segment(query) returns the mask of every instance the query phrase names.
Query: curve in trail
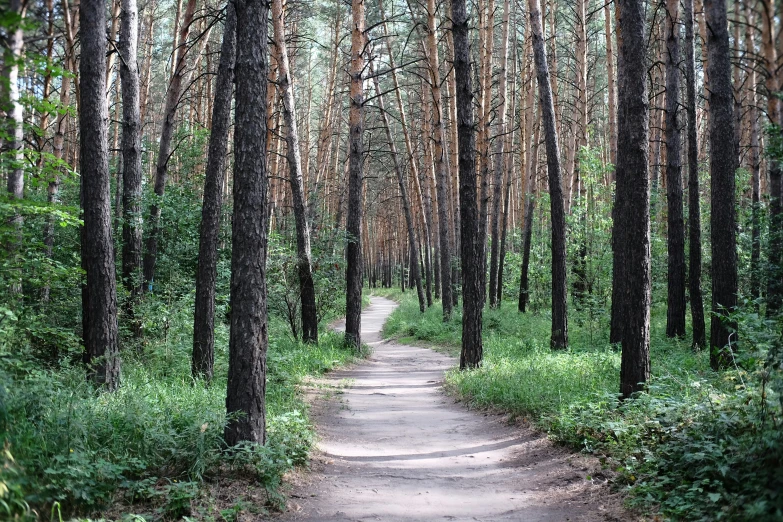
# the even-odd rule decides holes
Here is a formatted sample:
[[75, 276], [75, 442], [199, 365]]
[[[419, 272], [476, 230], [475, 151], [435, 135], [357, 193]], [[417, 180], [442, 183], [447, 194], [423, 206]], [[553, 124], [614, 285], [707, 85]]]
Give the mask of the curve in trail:
[[441, 388], [443, 372], [455, 364], [455, 359], [431, 350], [381, 341], [382, 324], [397, 305], [388, 299], [374, 297], [362, 317], [362, 340], [373, 347], [372, 357], [349, 369], [332, 373], [326, 380], [328, 400], [316, 401], [314, 412], [320, 440], [312, 471], [295, 489], [284, 520], [309, 521], [403, 521], [462, 520], [572, 521], [627, 520], [615, 497], [610, 497], [603, 482], [586, 479], [592, 471], [585, 459], [553, 446], [542, 433], [508, 424], [499, 416], [469, 410], [444, 394]]

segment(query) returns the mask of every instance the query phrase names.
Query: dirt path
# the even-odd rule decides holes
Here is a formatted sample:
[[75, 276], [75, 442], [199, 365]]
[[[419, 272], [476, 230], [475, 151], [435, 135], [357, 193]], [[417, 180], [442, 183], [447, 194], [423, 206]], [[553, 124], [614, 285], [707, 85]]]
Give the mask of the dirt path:
[[296, 478], [289, 509], [281, 519], [301, 521], [425, 521], [434, 520], [527, 521], [585, 521], [632, 520], [619, 506], [619, 498], [610, 495], [594, 463], [552, 445], [545, 436], [530, 429], [507, 425], [502, 417], [469, 410], [444, 394], [441, 388], [443, 372], [455, 364], [455, 359], [431, 350], [381, 341], [381, 325], [397, 305], [388, 299], [374, 297], [362, 317], [362, 339], [375, 349], [370, 359], [351, 369], [330, 374], [320, 391], [328, 400], [315, 400], [314, 411], [320, 440], [312, 471]]

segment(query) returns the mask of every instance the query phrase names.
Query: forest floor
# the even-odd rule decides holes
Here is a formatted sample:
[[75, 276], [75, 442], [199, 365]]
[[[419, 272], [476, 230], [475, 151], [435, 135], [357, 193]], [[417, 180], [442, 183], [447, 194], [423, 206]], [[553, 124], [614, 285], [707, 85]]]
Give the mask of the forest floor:
[[381, 340], [382, 325], [397, 305], [391, 300], [374, 296], [362, 316], [362, 340], [374, 350], [369, 358], [350, 368], [334, 372], [311, 384], [312, 411], [319, 438], [310, 469], [289, 474], [288, 508], [276, 519], [286, 521], [404, 521], [425, 520], [624, 521], [639, 518], [623, 508], [622, 496], [609, 490], [607, 472], [602, 471], [598, 459], [576, 454], [551, 443], [543, 433], [520, 423], [510, 424], [504, 415], [467, 409], [442, 391], [443, 372], [457, 364], [454, 358], [431, 350]]

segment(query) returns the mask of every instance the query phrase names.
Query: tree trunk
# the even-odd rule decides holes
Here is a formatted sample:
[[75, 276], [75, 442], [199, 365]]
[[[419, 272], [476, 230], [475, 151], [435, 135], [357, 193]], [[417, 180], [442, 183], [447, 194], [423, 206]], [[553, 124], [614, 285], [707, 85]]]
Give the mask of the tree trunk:
[[689, 247], [689, 287], [693, 337], [691, 346], [695, 349], [700, 349], [706, 346], [705, 322], [703, 309], [703, 300], [701, 288], [701, 264], [702, 260], [701, 245], [701, 228], [699, 184], [698, 147], [696, 107], [695, 46], [693, 0], [685, 0], [684, 4], [686, 79], [687, 108], [688, 124], [687, 130], [688, 192], [689, 221], [688, 225]]
[[[533, 134], [531, 146], [531, 154], [528, 160], [527, 187], [526, 194], [523, 201], [524, 206], [523, 245], [518, 309], [521, 312], [525, 314], [530, 297], [529, 286], [529, 267], [532, 236], [533, 215], [535, 208], [536, 191], [537, 185], [536, 180], [536, 176], [538, 168], [538, 150], [540, 139], [540, 134], [541, 128], [540, 124], [536, 124], [536, 129]], [[540, 105], [538, 111], [540, 114]]]
[[465, 0], [452, 0], [452, 26], [454, 45], [454, 66], [456, 81], [460, 187], [460, 202], [461, 262], [463, 293], [462, 342], [460, 361], [460, 369], [472, 368], [480, 366], [483, 354], [482, 330], [483, 300], [483, 279], [480, 273], [485, 265], [482, 261], [483, 249], [479, 236], [480, 227], [477, 200], [472, 86], [468, 20]]
[[551, 214], [552, 240], [552, 320], [550, 346], [554, 349], [565, 349], [568, 345], [566, 254], [566, 229], [559, 147], [552, 94], [545, 48], [539, 0], [528, 0], [531, 25], [534, 58], [537, 74], [541, 110], [544, 128], [549, 183]]
[[[138, 13], [136, 0], [121, 0], [121, 38], [119, 43], [120, 61], [120, 75], [123, 113], [122, 130], [122, 210], [124, 218], [122, 223], [122, 277], [125, 288], [131, 295], [128, 307], [129, 317], [134, 318], [134, 303], [142, 288], [142, 222], [141, 209], [142, 187], [142, 157], [140, 107], [140, 80], [137, 62], [138, 48]], [[134, 334], [141, 334], [134, 320]]]
[[[8, 140], [7, 148], [10, 152], [9, 156], [11, 160], [7, 178], [7, 190], [11, 199], [20, 201], [24, 196], [24, 164], [23, 150], [24, 144], [23, 107], [20, 101], [20, 95], [18, 83], [19, 69], [24, 44], [23, 23], [25, 7], [22, 0], [10, 0], [9, 11], [19, 16], [18, 22], [8, 29], [8, 35], [6, 39], [4, 81], [8, 84], [6, 95], [0, 100], [2, 109], [6, 113]], [[11, 221], [11, 225], [14, 230], [15, 239], [5, 247], [12, 258], [21, 247], [23, 218], [17, 210]], [[21, 271], [15, 273], [11, 278], [11, 292], [16, 294], [21, 293]], [[11, 265], [18, 265], [19, 261], [14, 261]]]
[[419, 304], [420, 312], [425, 313], [425, 297], [420, 273], [418, 245], [407, 186], [399, 160], [398, 154], [384, 104], [382, 93], [377, 76], [371, 63], [370, 71], [373, 78], [377, 96], [377, 100], [388, 142], [400, 191], [410, 247], [410, 275], [413, 283], [416, 287]]
[[440, 264], [441, 299], [444, 323], [451, 318], [453, 304], [451, 274], [451, 253], [449, 237], [449, 213], [450, 201], [448, 187], [448, 173], [446, 153], [444, 146], [445, 136], [443, 118], [443, 107], [441, 95], [438, 49], [437, 50], [436, 5], [435, 0], [427, 0], [427, 29], [426, 44], [432, 100], [433, 140], [432, 152], [436, 171], [436, 191], [438, 207], [438, 213]]
[[361, 234], [363, 214], [362, 203], [362, 195], [364, 155], [363, 141], [364, 121], [363, 71], [365, 66], [364, 50], [365, 44], [365, 0], [352, 0], [352, 32], [350, 77], [349, 152], [348, 207], [346, 223], [346, 231], [348, 235], [346, 250], [347, 267], [346, 272], [346, 320], [345, 343], [358, 352], [361, 347], [362, 252], [361, 245]]
[[193, 351], [191, 365], [194, 378], [202, 377], [208, 382], [213, 378], [214, 354], [214, 324], [219, 232], [223, 195], [222, 186], [224, 181], [229, 129], [231, 122], [231, 105], [234, 83], [234, 70], [236, 58], [236, 14], [233, 2], [229, 1], [226, 7], [226, 14], [215, 88], [215, 97], [211, 117], [212, 127], [210, 135], [200, 229], [200, 236], [195, 298]]
[[167, 180], [169, 159], [172, 153], [171, 144], [174, 132], [176, 111], [182, 91], [183, 83], [187, 85], [186, 73], [187, 41], [192, 20], [195, 12], [196, 0], [189, 0], [182, 20], [179, 38], [175, 43], [175, 50], [172, 74], [166, 96], [159, 146], [154, 185], [155, 201], [151, 206], [150, 214], [151, 230], [147, 240], [143, 263], [144, 279], [144, 287], [146, 291], [151, 291], [153, 287], [158, 248], [158, 241], [160, 233], [161, 205]]
[[490, 309], [499, 307], [498, 293], [500, 242], [500, 215], [503, 204], [502, 200], [505, 158], [504, 152], [507, 115], [507, 88], [508, 78], [507, 74], [509, 39], [510, 0], [504, 0], [502, 48], [498, 88], [499, 100], [497, 110], [500, 120], [498, 124], [498, 134], [496, 138], [496, 145], [493, 169], [494, 178], [492, 202], [491, 229], [491, 242], [489, 276], [489, 299]]
[[82, 252], [82, 265], [86, 273], [86, 284], [82, 292], [83, 338], [85, 346], [84, 361], [87, 366], [89, 379], [111, 391], [118, 387], [120, 375], [120, 360], [118, 356], [118, 334], [115, 265], [111, 226], [111, 203], [108, 158], [108, 111], [106, 95], [106, 64], [105, 5], [100, 0], [83, 0], [80, 5], [80, 33], [81, 47], [80, 78], [81, 89], [80, 134], [81, 196], [83, 209]]
[[224, 436], [227, 446], [233, 446], [243, 441], [264, 444], [266, 438], [265, 427], [266, 355], [268, 340], [265, 257], [267, 241], [267, 188], [266, 145], [268, 54], [267, 44], [268, 3], [249, 0], [236, 0], [234, 4], [236, 11], [237, 27], [236, 36], [237, 52], [235, 69], [236, 89], [233, 198], [234, 210], [232, 229], [231, 294], [230, 298], [231, 316], [226, 407], [229, 415], [234, 414], [226, 426]]
[[[748, 72], [750, 89], [748, 104], [749, 104], [749, 127], [751, 184], [751, 237], [750, 296], [755, 301], [758, 308], [758, 300], [761, 296], [761, 269], [760, 264], [761, 247], [760, 212], [761, 190], [760, 186], [761, 172], [761, 159], [759, 137], [759, 122], [758, 99], [756, 90], [757, 78], [756, 70], [752, 69]], [[755, 50], [753, 18], [754, 11], [750, 5], [745, 5], [746, 18], [745, 45], [746, 50], [751, 51]]]
[[[611, 20], [610, 3], [607, 2], [604, 6], [605, 27], [606, 39], [607, 81], [608, 85], [608, 109], [610, 153], [610, 160], [613, 165], [617, 163], [617, 123], [616, 100], [616, 91], [614, 65], [614, 55], [612, 34], [611, 27]], [[614, 168], [612, 171], [612, 180], [614, 180]]]
[[727, 345], [731, 351], [731, 335], [737, 324], [728, 320], [727, 315], [733, 312], [737, 304], [737, 288], [738, 282], [736, 248], [735, 181], [736, 154], [734, 141], [733, 92], [731, 82], [731, 69], [726, 0], [704, 0], [706, 21], [709, 28], [708, 35], [709, 117], [711, 199], [712, 296], [712, 312], [710, 332], [710, 359], [713, 369], [727, 367], [734, 359], [726, 349]]
[[667, 0], [666, 45], [666, 139], [666, 176], [667, 198], [668, 240], [668, 277], [667, 324], [666, 333], [668, 337], [684, 337], [686, 332], [685, 322], [686, 312], [686, 276], [681, 163], [681, 139], [677, 113], [679, 108], [680, 82], [679, 0]]
[[[781, 201], [781, 181], [783, 177], [783, 160], [769, 158], [768, 163], [770, 206], [770, 230], [767, 293], [767, 316], [773, 316], [783, 308], [783, 205]], [[763, 0], [760, 4], [762, 27], [762, 48], [764, 59], [765, 86], [767, 91], [767, 113], [771, 123], [783, 126], [783, 111], [781, 107], [782, 102], [778, 96], [783, 89], [783, 78], [775, 45], [775, 31], [776, 4], [775, 0]]]
[[279, 70], [278, 79], [282, 97], [282, 113], [286, 131], [286, 155], [288, 160], [291, 191], [297, 238], [298, 273], [300, 290], [302, 329], [302, 340], [306, 343], [318, 343], [318, 322], [315, 289], [311, 265], [310, 231], [307, 220], [302, 168], [293, 89], [285, 38], [282, 0], [272, 0], [272, 13], [275, 45]]
[[619, 26], [623, 38], [619, 46], [618, 71], [618, 153], [616, 169], [616, 197], [613, 212], [613, 269], [612, 320], [622, 346], [620, 388], [623, 399], [643, 389], [650, 375], [649, 342], [651, 291], [650, 228], [650, 188], [648, 154], [649, 121], [647, 79], [645, 4], [642, 0], [621, 0], [618, 5], [620, 12]]

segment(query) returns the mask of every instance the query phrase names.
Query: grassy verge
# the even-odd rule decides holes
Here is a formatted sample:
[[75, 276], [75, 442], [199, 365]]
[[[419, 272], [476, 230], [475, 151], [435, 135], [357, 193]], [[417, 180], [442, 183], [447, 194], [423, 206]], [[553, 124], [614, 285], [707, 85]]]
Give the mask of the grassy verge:
[[[447, 388], [473, 406], [498, 408], [529, 419], [553, 438], [576, 449], [598, 455], [607, 465], [619, 472], [617, 484], [628, 491], [631, 505], [658, 511], [677, 520], [783, 520], [783, 445], [780, 395], [774, 385], [780, 382], [780, 365], [769, 365], [770, 351], [775, 344], [775, 327], [761, 322], [753, 313], [740, 317], [742, 354], [734, 371], [712, 372], [707, 353], [692, 352], [687, 341], [665, 338], [666, 307], [653, 308], [651, 355], [653, 376], [648, 392], [634, 401], [618, 402], [620, 355], [608, 342], [607, 318], [592, 319], [577, 311], [570, 316], [570, 350], [554, 352], [549, 349], [550, 318], [545, 314], [518, 314], [515, 303], [505, 303], [500, 310], [484, 310], [484, 362], [480, 369], [464, 372], [453, 370], [446, 375]], [[415, 296], [406, 296], [385, 326], [384, 335], [416, 339], [451, 347], [456, 352], [460, 343], [461, 319], [458, 311], [450, 322], [443, 323], [438, 304], [420, 315]]]
[[297, 386], [305, 377], [330, 370], [353, 359], [351, 352], [343, 348], [341, 334], [322, 333], [317, 348], [291, 340], [284, 322], [271, 318], [266, 400], [269, 443], [263, 447], [245, 447], [229, 453], [224, 446], [222, 435], [226, 420], [225, 409], [228, 333], [225, 324], [217, 327], [215, 381], [208, 387], [190, 377], [192, 303], [185, 300], [172, 306], [166, 335], [145, 346], [141, 355], [130, 350], [124, 353], [122, 387], [114, 394], [99, 393], [85, 382], [83, 369], [74, 356], [50, 368], [5, 350], [0, 342], [0, 442], [5, 443], [0, 458], [0, 520], [55, 519], [81, 515], [136, 513], [148, 520], [175, 519], [231, 520], [237, 509], [221, 512], [203, 485], [221, 476], [243, 476], [259, 486], [269, 507], [282, 503], [278, 488], [283, 474], [294, 466], [305, 463], [314, 438], [307, 407]]

